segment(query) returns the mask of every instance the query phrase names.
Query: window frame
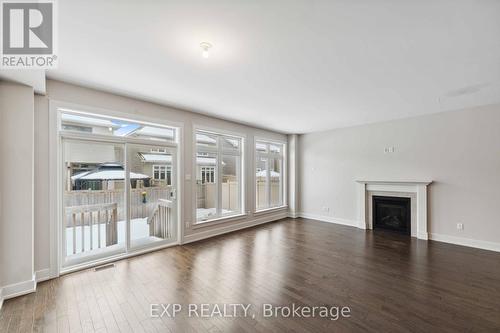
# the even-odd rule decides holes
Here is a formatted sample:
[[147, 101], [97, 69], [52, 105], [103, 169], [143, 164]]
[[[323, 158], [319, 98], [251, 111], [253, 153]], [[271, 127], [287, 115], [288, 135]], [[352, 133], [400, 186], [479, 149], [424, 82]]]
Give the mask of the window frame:
[[[254, 180], [254, 214], [264, 213], [270, 211], [279, 210], [287, 207], [287, 163], [287, 142], [278, 140], [266, 139], [268, 138], [255, 137], [253, 146], [254, 154], [253, 172]], [[276, 159], [280, 161], [280, 171], [281, 175], [280, 180], [280, 204], [271, 207], [271, 200], [270, 173], [271, 172], [269, 164], [272, 159]], [[258, 194], [257, 177], [256, 178], [257, 171], [257, 161], [261, 158], [266, 158], [266, 197], [267, 205], [263, 208], [258, 209], [257, 192]], [[276, 145], [281, 146], [281, 151], [278, 153], [272, 153], [270, 149], [271, 145]], [[266, 144], [266, 152], [257, 150], [257, 144]]]
[[[202, 184], [215, 184], [215, 171], [216, 167], [214, 166], [202, 166], [200, 171], [201, 173]], [[209, 177], [207, 177], [207, 174], [209, 174]], [[208, 182], [207, 179], [207, 178], [209, 178]]]
[[[49, 197], [51, 209], [49, 213], [51, 222], [50, 229], [51, 239], [50, 250], [51, 274], [55, 276], [94, 266], [103, 263], [129, 257], [138, 254], [181, 244], [185, 226], [182, 222], [184, 215], [182, 208], [183, 204], [184, 183], [180, 180], [184, 178], [183, 146], [185, 123], [145, 115], [107, 109], [57, 100], [49, 100], [49, 142], [51, 148], [49, 152], [50, 180]], [[175, 164], [177, 170], [175, 178], [177, 193], [175, 207], [177, 217], [176, 222], [175, 240], [173, 242], [159, 243], [155, 246], [149, 245], [133, 248], [130, 243], [129, 235], [125, 241], [126, 251], [112, 256], [97, 254], [84, 261], [78, 260], [66, 262], [63, 252], [63, 232], [62, 228], [63, 214], [63, 197], [64, 185], [62, 181], [63, 170], [62, 165], [63, 154], [62, 147], [63, 140], [71, 140], [104, 143], [130, 145], [141, 145], [165, 148], [174, 151], [177, 157]], [[62, 129], [61, 113], [69, 113], [117, 119], [136, 122], [157, 127], [174, 128], [176, 134], [173, 140], [159, 141], [143, 138], [113, 136]], [[130, 191], [125, 186], [125, 192]], [[130, 200], [127, 196], [125, 200]]]
[[[201, 126], [193, 125], [193, 180], [193, 209], [192, 228], [196, 228], [240, 218], [246, 215], [245, 210], [245, 190], [246, 186], [245, 163], [245, 153], [246, 135], [235, 132]], [[198, 220], [197, 215], [197, 201], [198, 197], [197, 192], [197, 157], [199, 152], [203, 153], [216, 154], [217, 163], [214, 167], [214, 182], [216, 185], [216, 195], [215, 202], [216, 214], [206, 220]], [[228, 155], [233, 156], [240, 156], [237, 170], [239, 189], [238, 200], [240, 207], [239, 212], [231, 214], [222, 214], [222, 176], [223, 172], [222, 163], [223, 157]], [[198, 147], [196, 137], [200, 133], [206, 134], [217, 137], [217, 144], [215, 147], [207, 146], [202, 146]], [[238, 139], [240, 143], [238, 149], [224, 149], [220, 142], [223, 137]]]
[[[162, 180], [166, 181], [167, 185], [171, 185], [172, 173], [172, 167], [171, 165], [161, 164], [154, 164], [152, 165], [152, 169], [153, 179], [155, 180], [162, 181]], [[156, 169], [158, 169], [158, 172], [159, 178], [156, 178], [155, 175]], [[162, 174], [164, 175], [164, 178], [161, 178]], [[170, 177], [169, 176], [170, 173]], [[169, 181], [170, 178], [170, 182]]]

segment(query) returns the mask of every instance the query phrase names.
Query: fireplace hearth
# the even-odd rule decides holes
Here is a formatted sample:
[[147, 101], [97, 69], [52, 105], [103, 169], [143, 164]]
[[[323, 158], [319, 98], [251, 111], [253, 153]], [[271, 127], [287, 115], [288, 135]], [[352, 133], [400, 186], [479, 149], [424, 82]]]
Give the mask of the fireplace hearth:
[[411, 234], [411, 198], [403, 197], [373, 196], [373, 229], [383, 229], [409, 235]]

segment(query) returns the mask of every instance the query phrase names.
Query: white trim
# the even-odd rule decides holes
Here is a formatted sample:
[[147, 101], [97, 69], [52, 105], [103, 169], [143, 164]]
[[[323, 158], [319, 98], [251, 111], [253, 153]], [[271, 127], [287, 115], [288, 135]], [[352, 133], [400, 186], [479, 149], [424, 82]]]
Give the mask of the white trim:
[[81, 113], [94, 114], [100, 115], [106, 117], [110, 117], [121, 118], [122, 120], [135, 121], [159, 125], [162, 125], [166, 127], [183, 127], [184, 125], [182, 122], [170, 121], [163, 118], [151, 117], [136, 113], [131, 114], [130, 112], [124, 111], [117, 111], [109, 109], [74, 103], [62, 101], [63, 100], [50, 99], [53, 105], [57, 109], [67, 109], [71, 112]]
[[212, 219], [205, 221], [197, 221], [193, 223], [192, 222], [191, 229], [194, 229], [193, 230], [211, 226], [223, 223], [226, 223], [235, 221], [247, 218], [248, 216], [247, 214], [243, 213], [243, 214], [224, 216], [213, 219]]
[[[498, 252], [500, 252], [500, 242], [494, 242], [478, 240], [460, 237], [446, 235], [434, 233], [429, 233], [429, 240], [446, 243], [453, 244], [459, 246], [469, 247]], [[358, 227], [359, 221], [323, 216], [314, 214], [302, 213], [296, 215], [296, 217], [306, 218], [324, 222], [326, 222], [354, 227]], [[291, 216], [289, 217], [296, 218]]]
[[157, 141], [145, 139], [130, 137], [123, 137], [106, 135], [98, 134], [93, 134], [81, 133], [64, 130], [58, 130], [58, 135], [62, 137], [67, 139], [82, 140], [99, 142], [108, 143], [123, 144], [130, 143], [128, 144], [144, 145], [161, 148], [176, 148], [178, 145], [178, 143], [170, 141]]
[[360, 224], [360, 222], [359, 221], [333, 217], [307, 213], [305, 212], [301, 212], [295, 215], [298, 217], [315, 220], [323, 222], [331, 223], [336, 224], [348, 226], [355, 227], [357, 228]]
[[387, 181], [373, 180], [374, 181], [366, 180], [356, 180], [356, 182], [365, 184], [382, 185], [429, 185], [434, 181], [430, 180], [391, 180]]
[[255, 148], [255, 142], [258, 141], [265, 141], [266, 143], [277, 144], [281, 144], [286, 145], [288, 144], [287, 140], [269, 139], [268, 137], [260, 136], [254, 136], [254, 150]]
[[[211, 225], [221, 223], [220, 220], [240, 217], [245, 214], [246, 208], [246, 178], [244, 165], [247, 163], [244, 146], [247, 140], [247, 134], [208, 127], [196, 124], [192, 124], [192, 173], [191, 177], [192, 203], [191, 210], [194, 222], [186, 223], [185, 227], [192, 230], [206, 223]], [[215, 177], [216, 192], [217, 196], [215, 201], [216, 217], [206, 221], [198, 221], [197, 214], [197, 179], [198, 175], [197, 164], [197, 158], [198, 150], [196, 138], [197, 132], [205, 132], [217, 137], [217, 148], [201, 149], [199, 151], [212, 153], [217, 155], [214, 175]], [[239, 192], [240, 212], [234, 215], [224, 216], [220, 215], [222, 204], [222, 170], [221, 163], [224, 155], [231, 155], [239, 158], [238, 168], [237, 172], [240, 191]], [[230, 152], [223, 151], [220, 141], [221, 137], [228, 137], [228, 136], [240, 140], [240, 145], [238, 151]]]
[[283, 206], [279, 206], [258, 210], [253, 213], [253, 216], [258, 216], [275, 212], [282, 211], [287, 211], [289, 207], [286, 205], [281, 205]]
[[[267, 139], [258, 136], [254, 136], [252, 151], [253, 151], [253, 176], [252, 174], [254, 191], [253, 196], [253, 211], [254, 215], [264, 211], [276, 208], [288, 207], [288, 145], [288, 141]], [[270, 181], [270, 168], [269, 163], [270, 159], [276, 159], [281, 160], [281, 175], [280, 180], [282, 184], [280, 196], [282, 200], [281, 206], [269, 207], [257, 211], [257, 200], [256, 196], [257, 192], [257, 182], [256, 175], [257, 169], [256, 165], [257, 159], [262, 157], [267, 159], [267, 164], [266, 168], [267, 172], [266, 181], [267, 185], [267, 201], [270, 202], [270, 189], [269, 185]], [[257, 152], [256, 146], [257, 141], [267, 144], [268, 148], [270, 144], [281, 145], [283, 150], [278, 154], [273, 154], [268, 151], [267, 153]]]
[[292, 134], [287, 137], [288, 141], [287, 148], [287, 172], [288, 176], [287, 183], [287, 202], [289, 206], [289, 211], [291, 216], [296, 216], [298, 213], [298, 209], [299, 205], [298, 200], [299, 195], [298, 186], [299, 179], [298, 178], [298, 166], [299, 162], [298, 155], [298, 148], [299, 136], [296, 134]]
[[185, 235], [183, 240], [182, 245], [217, 236], [225, 234], [231, 232], [247, 228], [256, 226], [262, 224], [271, 222], [279, 220], [287, 217], [287, 211], [276, 214], [264, 216], [260, 218], [236, 224], [232, 224], [226, 225], [222, 227], [209, 229], [209, 230], [197, 232], [189, 235]]
[[[193, 126], [193, 132], [200, 131], [215, 135], [232, 136], [236, 138], [242, 138], [246, 140], [247, 138], [247, 134], [240, 132], [223, 129], [218, 128], [216, 127], [206, 126], [194, 123], [192, 126]], [[194, 138], [193, 142], [196, 147], [196, 133], [194, 133]]]
[[[183, 144], [184, 122], [173, 122], [160, 118], [147, 117], [139, 114], [130, 114], [126, 112], [115, 111], [84, 105], [80, 105], [49, 99], [49, 134], [50, 178], [51, 182], [50, 189], [50, 225], [51, 243], [50, 277], [58, 277], [63, 271], [67, 272], [69, 267], [63, 267], [62, 234], [61, 226], [62, 216], [62, 195], [60, 189], [62, 189], [62, 155], [61, 142], [63, 138], [91, 141], [98, 141], [113, 144], [124, 144], [124, 158], [127, 162], [127, 145], [144, 145], [165, 148], [169, 148], [175, 152], [176, 159], [171, 162], [177, 167], [176, 187], [177, 239], [177, 244], [182, 236], [183, 228], [180, 223], [183, 219], [182, 199], [184, 186], [182, 180], [184, 176], [183, 153]], [[153, 140], [96, 135], [94, 134], [76, 133], [60, 130], [60, 109], [73, 109], [73, 112], [88, 114], [104, 117], [109, 117], [163, 127], [174, 127], [176, 135], [175, 141], [163, 141], [157, 142]], [[154, 251], [157, 247], [152, 247], [143, 251], [146, 252]], [[102, 261], [92, 261], [92, 263], [102, 264]], [[172, 243], [164, 245], [169, 247]], [[136, 252], [128, 251], [134, 255]], [[125, 187], [126, 193], [129, 187]], [[129, 200], [128, 194], [125, 199]], [[124, 181], [128, 183], [128, 178]], [[118, 260], [113, 256], [113, 260]]]
[[51, 275], [51, 270], [50, 268], [46, 268], [46, 269], [39, 270], [35, 272], [35, 279], [37, 283], [45, 281], [56, 277]]
[[60, 208], [61, 195], [58, 190], [60, 186], [60, 178], [59, 176], [61, 172], [60, 167], [61, 163], [60, 138], [58, 134], [59, 122], [59, 117], [56, 104], [51, 100], [49, 98], [49, 178], [50, 182], [49, 187], [49, 201], [50, 205], [49, 209], [50, 223], [50, 264], [51, 276], [55, 277], [59, 276], [60, 266], [60, 255], [61, 238], [58, 223], [60, 220]]
[[176, 242], [162, 245], [154, 247], [150, 247], [137, 250], [126, 253], [120, 254], [102, 259], [91, 261], [77, 265], [74, 265], [65, 269], [60, 272], [61, 275], [63, 275], [90, 268], [125, 259], [152, 252], [180, 245], [178, 241]]
[[471, 247], [491, 251], [500, 252], [500, 243], [496, 242], [492, 242], [472, 239], [460, 237], [446, 235], [434, 233], [429, 233], [429, 239], [435, 241], [453, 244], [461, 246]]
[[23, 282], [10, 285], [0, 288], [0, 311], [4, 300], [31, 293], [36, 291], [37, 283], [53, 278], [54, 276], [51, 275], [51, 268], [40, 270], [34, 273], [32, 280], [25, 281]]
[[33, 274], [32, 280], [28, 280], [21, 282], [9, 285], [3, 287], [2, 294], [3, 301], [4, 300], [5, 300], [35, 292], [37, 283], [35, 278], [35, 274]]
[[[358, 216], [359, 222], [358, 227], [362, 229], [367, 229], [371, 228], [368, 215], [367, 214], [370, 203], [367, 202], [368, 194], [370, 192], [391, 192], [412, 193], [416, 193], [416, 221], [412, 221], [412, 234], [416, 236], [419, 239], [428, 240], [428, 224], [427, 217], [428, 213], [427, 208], [427, 186], [433, 182], [431, 181], [416, 181], [400, 180], [379, 181], [357, 180], [358, 188]], [[417, 229], [413, 229], [415, 225]]]

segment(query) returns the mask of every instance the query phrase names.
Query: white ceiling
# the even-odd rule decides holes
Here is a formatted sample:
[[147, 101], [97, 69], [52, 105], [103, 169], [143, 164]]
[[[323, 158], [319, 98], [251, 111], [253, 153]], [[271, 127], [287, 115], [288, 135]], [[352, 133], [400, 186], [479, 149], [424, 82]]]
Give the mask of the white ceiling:
[[[500, 0], [416, 0], [271, 1], [267, 0], [187, 1], [99, 1], [59, 0], [59, 69], [48, 72], [47, 77], [71, 82], [289, 133], [302, 133], [380, 121], [500, 102]], [[209, 60], [202, 58], [199, 44], [202, 40], [214, 44]]]

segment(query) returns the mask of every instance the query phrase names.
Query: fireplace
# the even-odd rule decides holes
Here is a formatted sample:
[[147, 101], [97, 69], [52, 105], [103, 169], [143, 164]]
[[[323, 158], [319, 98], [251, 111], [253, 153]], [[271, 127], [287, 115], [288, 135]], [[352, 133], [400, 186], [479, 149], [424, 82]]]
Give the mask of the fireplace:
[[411, 198], [403, 197], [373, 196], [373, 200], [372, 204], [373, 210], [373, 229], [382, 229], [389, 230], [409, 235], [411, 234]]

